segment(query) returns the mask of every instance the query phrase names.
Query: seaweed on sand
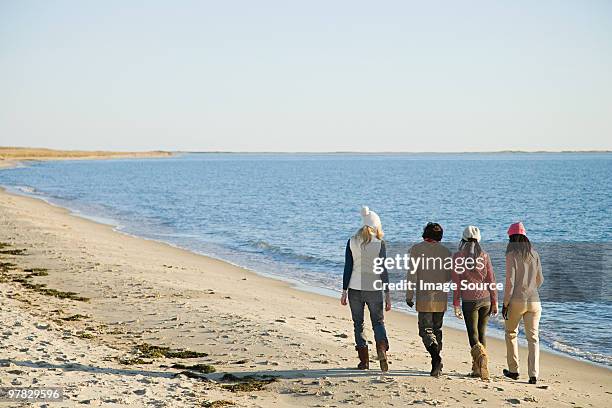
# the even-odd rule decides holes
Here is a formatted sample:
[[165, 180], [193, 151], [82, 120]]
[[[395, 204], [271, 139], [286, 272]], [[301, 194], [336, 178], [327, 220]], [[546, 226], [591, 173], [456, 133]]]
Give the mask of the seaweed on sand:
[[30, 305], [32, 304], [30, 300], [22, 297], [21, 294], [17, 293], [10, 293], [6, 295], [8, 298], [16, 300], [23, 303], [30, 304]]
[[41, 276], [48, 276], [48, 273], [46, 268], [28, 268], [23, 270], [25, 271], [23, 272], [30, 273], [26, 276], [28, 277]]
[[9, 250], [0, 250], [0, 254], [11, 255], [25, 255], [26, 253], [26, 249], [11, 249]]
[[164, 346], [157, 346], [146, 343], [142, 343], [144, 344], [137, 345], [136, 348], [144, 357], [153, 358], [159, 358], [163, 357], [170, 358], [197, 358], [206, 357], [209, 355], [207, 353], [178, 349], [174, 350]]
[[[125, 357], [119, 360], [121, 364], [129, 365], [140, 364], [150, 364], [152, 363], [151, 359], [164, 358], [197, 358], [209, 356], [207, 353], [197, 352], [179, 349], [174, 350], [169, 347], [152, 345], [147, 343], [137, 345], [136, 348], [138, 355], [133, 357]], [[184, 369], [208, 373], [210, 372], [214, 372], [214, 367], [203, 364], [196, 364], [191, 366], [187, 366], [180, 364], [174, 364], [172, 368]], [[191, 374], [201, 376], [201, 374], [197, 374], [189, 371], [185, 371], [184, 374], [188, 376]]]
[[122, 358], [120, 359], [119, 360], [120, 364], [127, 365], [145, 365], [152, 364], [152, 360], [145, 360], [141, 358]]
[[45, 288], [46, 286], [46, 284], [35, 284], [25, 281], [27, 282], [20, 282], [25, 288], [37, 291], [39, 291]]
[[171, 366], [171, 368], [195, 371], [207, 374], [214, 373], [216, 370], [214, 366], [207, 364], [203, 364], [185, 365], [180, 363], [176, 363]]
[[95, 337], [93, 334], [85, 332], [86, 331], [80, 331], [76, 333], [76, 336], [83, 339], [91, 339]]
[[79, 321], [83, 319], [88, 319], [89, 317], [90, 316], [83, 315], [76, 313], [78, 314], [76, 314], [66, 317], [61, 318], [61, 320], [66, 321]]
[[269, 384], [277, 381], [276, 376], [264, 375], [261, 376], [249, 375], [242, 377], [238, 377], [232, 374], [226, 373], [219, 380], [223, 382], [232, 382], [232, 384], [222, 384], [221, 387], [232, 392], [247, 392], [263, 390]]
[[[85, 302], [89, 302], [89, 298], [81, 296], [75, 292], [56, 290], [58, 289], [47, 288], [45, 284], [36, 283], [32, 283], [31, 280], [34, 276], [44, 276], [48, 275], [45, 268], [31, 268], [23, 270], [30, 273], [23, 275], [13, 275], [10, 279], [14, 282], [20, 283], [24, 288], [32, 290], [45, 295], [63, 299], [67, 299]], [[0, 269], [4, 272], [14, 264], [0, 263]]]
[[67, 291], [67, 292], [54, 289], [44, 288], [40, 288], [42, 289], [37, 289], [38, 292], [46, 295], [51, 296], [62, 299], [68, 299], [72, 300], [85, 302], [89, 302], [89, 298], [78, 295], [78, 293]]
[[54, 297], [62, 299], [68, 299], [78, 301], [87, 302], [91, 299], [81, 296], [77, 293], [68, 291], [62, 291], [55, 289], [47, 288], [45, 284], [39, 284], [30, 282], [31, 276], [27, 275], [25, 276], [13, 276], [12, 281], [15, 282], [20, 283], [24, 288], [32, 290], [45, 295]]
[[0, 262], [0, 270], [1, 270], [5, 272], [7, 271], [16, 269], [16, 265], [14, 263], [6, 262]]
[[227, 406], [231, 406], [235, 405], [235, 403], [231, 401], [225, 400], [217, 400], [213, 401], [207, 400], [205, 401], [204, 401], [202, 406], [206, 408], [219, 408]]

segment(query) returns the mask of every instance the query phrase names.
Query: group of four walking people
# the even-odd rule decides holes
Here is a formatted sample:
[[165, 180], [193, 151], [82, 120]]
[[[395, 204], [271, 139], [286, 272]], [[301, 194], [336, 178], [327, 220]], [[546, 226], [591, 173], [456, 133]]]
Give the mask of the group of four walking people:
[[[448, 301], [448, 291], [440, 289], [452, 281], [454, 313], [457, 318], [465, 320], [472, 359], [471, 376], [489, 379], [486, 330], [489, 317], [498, 315], [498, 305], [495, 275], [489, 255], [480, 245], [481, 234], [477, 227], [468, 225], [465, 229], [455, 254], [442, 244], [443, 227], [436, 223], [428, 223], [422, 232], [423, 241], [411, 247], [409, 253], [413, 269], [407, 272], [407, 282], [413, 283], [406, 292], [406, 303], [411, 308], [415, 306], [414, 299], [415, 290], [419, 335], [431, 357], [431, 375], [437, 377], [442, 373], [442, 324]], [[359, 358], [358, 369], [369, 369], [369, 351], [364, 332], [364, 309], [368, 307], [376, 344], [376, 352], [382, 371], [388, 371], [387, 353], [389, 344], [384, 323], [384, 311], [392, 310], [387, 268], [381, 272], [374, 266], [387, 256], [380, 217], [366, 206], [361, 211], [363, 226], [347, 241], [341, 301], [343, 305], [349, 304], [353, 320], [356, 348]], [[502, 313], [505, 320], [505, 333], [508, 369], [502, 370], [505, 376], [514, 379], [519, 377], [518, 345], [517, 338], [519, 324], [523, 319], [528, 343], [528, 365], [529, 383], [537, 383], [539, 367], [539, 349], [538, 330], [541, 308], [538, 291], [543, 282], [542, 269], [538, 252], [533, 249], [521, 222], [511, 224], [508, 230], [509, 241], [506, 250], [506, 274]]]

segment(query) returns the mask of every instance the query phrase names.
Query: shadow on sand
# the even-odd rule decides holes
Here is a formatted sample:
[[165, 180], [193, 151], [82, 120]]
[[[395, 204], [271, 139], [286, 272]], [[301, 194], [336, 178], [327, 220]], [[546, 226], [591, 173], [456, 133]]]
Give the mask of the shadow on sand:
[[[362, 370], [347, 368], [327, 368], [329, 369], [279, 370], [256, 370], [234, 371], [221, 370], [216, 373], [202, 376], [216, 381], [228, 373], [238, 377], [250, 376], [257, 377], [275, 377], [281, 379], [313, 379], [325, 377], [334, 378], [372, 378], [381, 376], [382, 372], [376, 369]], [[158, 371], [133, 368], [129, 369], [100, 367], [76, 363], [55, 364], [44, 361], [21, 361], [2, 359], [0, 365], [6, 367], [11, 363], [18, 367], [26, 367], [36, 369], [54, 369], [66, 371], [76, 371], [92, 373], [109, 374], [124, 376], [132, 376], [141, 375], [146, 377], [169, 378], [175, 377], [180, 371]], [[389, 377], [429, 377], [429, 372], [405, 369], [399, 370], [390, 369], [384, 376]], [[442, 375], [463, 379], [466, 375], [455, 373], [445, 373]]]
[[18, 367], [26, 367], [36, 369], [53, 369], [65, 371], [76, 371], [92, 373], [109, 374], [124, 376], [132, 376], [141, 375], [146, 377], [169, 378], [173, 378], [178, 372], [153, 371], [137, 369], [128, 369], [99, 367], [76, 363], [55, 364], [44, 361], [38, 361], [34, 362], [30, 361], [21, 361], [2, 359], [4, 360], [0, 360], [0, 366], [7, 366], [11, 363]]
[[[276, 377], [280, 379], [313, 379], [325, 377], [332, 378], [374, 378], [383, 376], [382, 372], [376, 369], [364, 370], [349, 368], [330, 368], [326, 369], [283, 370], [262, 370], [240, 371], [231, 371], [221, 370], [217, 373], [211, 374], [206, 377], [215, 380], [227, 374], [231, 374], [240, 377], [244, 376], [267, 377]], [[383, 377], [430, 377], [429, 371], [423, 371], [404, 369], [395, 370], [391, 369]], [[467, 375], [452, 372], [454, 373], [443, 373], [442, 377], [467, 378]]]

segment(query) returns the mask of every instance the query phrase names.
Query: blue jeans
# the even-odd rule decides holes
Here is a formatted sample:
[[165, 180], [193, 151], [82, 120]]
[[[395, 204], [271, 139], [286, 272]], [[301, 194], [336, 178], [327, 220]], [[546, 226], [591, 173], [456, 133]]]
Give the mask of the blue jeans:
[[365, 291], [350, 289], [348, 291], [348, 299], [354, 325], [354, 332], [356, 347], [360, 348], [368, 346], [364, 334], [364, 312], [365, 306], [367, 303], [375, 339], [376, 341], [387, 340], [387, 337], [384, 322], [383, 291]]

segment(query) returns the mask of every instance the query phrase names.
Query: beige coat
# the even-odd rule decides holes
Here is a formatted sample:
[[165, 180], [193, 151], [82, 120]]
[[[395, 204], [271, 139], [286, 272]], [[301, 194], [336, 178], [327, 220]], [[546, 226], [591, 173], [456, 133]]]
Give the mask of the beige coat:
[[523, 258], [515, 252], [510, 252], [506, 257], [506, 279], [504, 291], [504, 299], [503, 304], [507, 306], [512, 302], [519, 302], [523, 303], [530, 302], [540, 302], [538, 291], [539, 287], [543, 284], [544, 280], [539, 254], [532, 248], [531, 255]]

